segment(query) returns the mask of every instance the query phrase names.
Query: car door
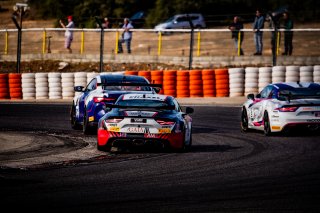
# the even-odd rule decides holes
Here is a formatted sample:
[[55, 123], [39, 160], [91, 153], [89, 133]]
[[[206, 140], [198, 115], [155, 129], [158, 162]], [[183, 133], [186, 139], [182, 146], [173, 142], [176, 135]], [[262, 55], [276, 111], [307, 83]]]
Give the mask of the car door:
[[85, 106], [85, 102], [89, 94], [97, 88], [97, 79], [95, 78], [93, 78], [86, 87], [83, 93], [80, 97], [79, 100], [79, 105], [80, 119], [83, 118]]
[[271, 86], [267, 86], [259, 93], [253, 101], [253, 103], [249, 105], [248, 109], [249, 123], [250, 123], [255, 126], [262, 126], [263, 124], [263, 115], [265, 110], [266, 104], [266, 102], [270, 99], [272, 95], [272, 91], [273, 87]]

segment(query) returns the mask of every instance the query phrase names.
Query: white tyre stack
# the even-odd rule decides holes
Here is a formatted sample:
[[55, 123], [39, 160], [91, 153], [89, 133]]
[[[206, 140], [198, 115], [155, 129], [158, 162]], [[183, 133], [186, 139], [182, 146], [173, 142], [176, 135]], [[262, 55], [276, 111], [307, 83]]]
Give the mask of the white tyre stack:
[[48, 99], [48, 94], [49, 90], [48, 85], [48, 73], [35, 73], [35, 83], [36, 95], [36, 99]]
[[247, 95], [251, 93], [255, 94], [258, 93], [258, 68], [256, 67], [246, 67], [245, 70], [245, 95]]
[[95, 72], [89, 72], [91, 73], [87, 73], [87, 84], [95, 77], [100, 74]]
[[228, 69], [229, 75], [229, 88], [230, 90], [229, 97], [239, 97], [244, 95], [244, 83], [245, 83], [244, 79], [245, 75], [244, 68], [230, 68]]
[[276, 66], [272, 67], [272, 83], [286, 82], [285, 81], [285, 77], [286, 67], [284, 66]]
[[260, 67], [258, 70], [258, 91], [260, 91], [269, 84], [272, 83], [272, 68], [270, 67]]
[[319, 83], [320, 83], [320, 65], [315, 65], [313, 68], [313, 81]]
[[33, 99], [35, 99], [36, 94], [35, 83], [35, 74], [33, 73], [22, 73], [21, 76], [22, 89], [23, 97], [24, 100]]
[[62, 95], [61, 80], [61, 73], [54, 72], [52, 73], [48, 73], [48, 79], [49, 85], [48, 83], [49, 89], [49, 99], [62, 99]]
[[313, 66], [301, 66], [300, 69], [300, 82], [313, 82]]
[[300, 70], [299, 66], [286, 66], [285, 82], [298, 82], [300, 78]]
[[62, 95], [62, 99], [72, 99], [74, 96], [74, 73], [61, 73], [61, 77]]
[[[74, 86], [81, 86], [86, 87], [87, 83], [87, 73], [85, 72], [75, 72], [74, 75]], [[75, 96], [79, 95], [81, 93], [79, 92], [75, 92]]]

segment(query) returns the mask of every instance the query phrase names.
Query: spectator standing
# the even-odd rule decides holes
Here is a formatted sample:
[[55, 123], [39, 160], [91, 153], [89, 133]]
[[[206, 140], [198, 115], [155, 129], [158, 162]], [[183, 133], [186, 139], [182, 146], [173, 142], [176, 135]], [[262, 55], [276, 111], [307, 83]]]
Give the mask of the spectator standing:
[[106, 29], [110, 28], [110, 24], [108, 18], [106, 17], [105, 16], [104, 21], [102, 24], [102, 26], [105, 30]]
[[256, 55], [262, 55], [263, 45], [263, 31], [260, 30], [264, 28], [264, 17], [259, 9], [257, 10], [256, 11], [256, 16], [253, 24], [254, 38], [256, 50], [257, 51], [253, 54]]
[[234, 39], [234, 44], [238, 55], [239, 49], [238, 51], [239, 43], [239, 32], [240, 34], [240, 55], [244, 55], [242, 48], [242, 43], [244, 36], [244, 32], [239, 30], [243, 29], [243, 23], [240, 21], [238, 16], [235, 16], [232, 23], [230, 24], [228, 28], [231, 30], [232, 34], [232, 39]]
[[68, 19], [68, 23], [66, 26], [62, 21], [62, 20], [59, 21], [61, 26], [64, 28], [66, 28], [65, 35], [65, 48], [68, 49], [69, 53], [72, 53], [71, 44], [73, 40], [73, 32], [72, 30], [68, 30], [74, 28], [74, 23], [72, 19], [72, 16], [68, 16], [67, 19]]
[[292, 55], [293, 47], [292, 41], [293, 39], [293, 31], [290, 30], [293, 29], [293, 22], [291, 18], [290, 19], [289, 14], [288, 12], [284, 12], [283, 14], [284, 24], [284, 28], [286, 31], [284, 33], [284, 46], [285, 50], [283, 54], [281, 55]]
[[133, 29], [133, 27], [131, 23], [130, 23], [128, 18], [125, 18], [124, 21], [124, 23], [122, 27], [123, 31], [122, 36], [119, 40], [118, 45], [118, 53], [122, 53], [123, 52], [122, 43], [125, 43], [126, 45], [127, 51], [130, 55], [131, 51], [131, 47], [132, 33], [131, 29]]

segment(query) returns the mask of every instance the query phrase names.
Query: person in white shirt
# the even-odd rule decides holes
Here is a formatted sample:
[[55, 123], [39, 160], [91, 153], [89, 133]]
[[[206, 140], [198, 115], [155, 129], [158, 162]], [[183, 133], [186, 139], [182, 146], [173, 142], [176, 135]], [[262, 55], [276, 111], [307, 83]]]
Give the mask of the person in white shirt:
[[124, 23], [122, 27], [123, 30], [122, 37], [119, 41], [118, 44], [118, 53], [122, 53], [123, 52], [122, 43], [125, 43], [127, 48], [127, 51], [130, 55], [131, 51], [131, 45], [132, 35], [132, 31], [129, 30], [133, 29], [133, 27], [131, 23], [130, 23], [128, 18], [125, 18], [124, 21]]
[[66, 28], [65, 35], [65, 48], [68, 49], [69, 53], [72, 53], [71, 44], [73, 40], [73, 32], [72, 30], [68, 30], [74, 28], [74, 23], [72, 19], [72, 16], [68, 16], [67, 19], [68, 19], [68, 23], [66, 26], [62, 21], [61, 19], [60, 21], [60, 25], [64, 28]]

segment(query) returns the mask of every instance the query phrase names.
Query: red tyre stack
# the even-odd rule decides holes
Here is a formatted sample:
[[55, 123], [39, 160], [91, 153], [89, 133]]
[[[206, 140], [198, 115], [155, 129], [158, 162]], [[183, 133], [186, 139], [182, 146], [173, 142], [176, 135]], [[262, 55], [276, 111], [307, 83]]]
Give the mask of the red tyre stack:
[[10, 98], [13, 99], [22, 99], [22, 95], [21, 78], [21, 74], [17, 73], [10, 73], [8, 76], [9, 82], [9, 86]]
[[190, 97], [189, 86], [189, 71], [187, 70], [181, 70], [177, 71], [177, 77], [176, 90], [177, 94], [176, 94], [178, 98], [185, 97]]
[[[159, 84], [163, 85], [163, 71], [161, 70], [153, 70], [155, 71], [151, 71], [151, 83], [154, 84]], [[164, 94], [163, 89], [162, 87], [159, 93], [160, 94]]]
[[216, 97], [228, 97], [229, 95], [229, 78], [228, 69], [215, 69], [215, 73], [216, 89]]
[[0, 99], [9, 99], [9, 95], [8, 80], [8, 74], [0, 74]]
[[190, 70], [189, 73], [189, 81], [190, 97], [203, 97], [203, 93], [202, 76], [202, 71], [200, 70]]
[[167, 95], [176, 97], [176, 70], [166, 70], [164, 71], [163, 72], [163, 86], [164, 94]]
[[204, 69], [206, 70], [202, 70], [202, 74], [203, 90], [203, 96], [206, 97], [215, 97], [216, 93], [215, 88], [215, 73], [213, 69]]
[[125, 71], [125, 73], [123, 74], [128, 75], [138, 75], [138, 71]]
[[145, 77], [150, 83], [151, 81], [151, 72], [149, 71], [138, 71], [138, 76], [140, 76]]

